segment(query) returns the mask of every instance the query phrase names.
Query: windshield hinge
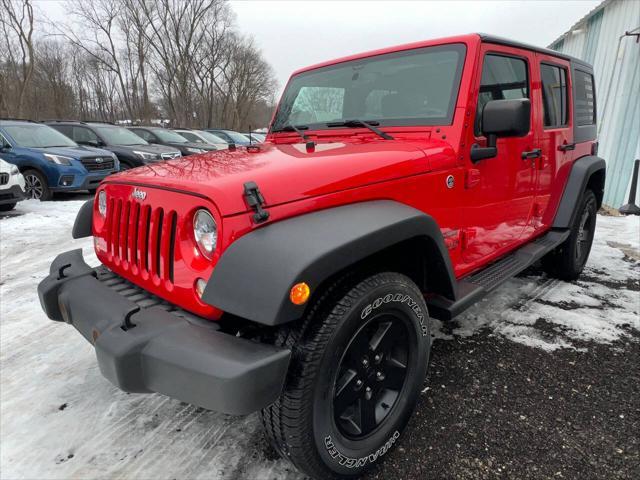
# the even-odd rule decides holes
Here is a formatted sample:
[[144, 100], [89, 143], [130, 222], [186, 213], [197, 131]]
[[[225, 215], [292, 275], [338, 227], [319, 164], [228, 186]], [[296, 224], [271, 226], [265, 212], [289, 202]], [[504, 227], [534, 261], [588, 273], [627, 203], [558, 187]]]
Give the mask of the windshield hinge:
[[254, 223], [259, 224], [269, 219], [269, 212], [263, 209], [265, 202], [264, 198], [261, 193], [257, 184], [253, 181], [244, 183], [244, 196], [248, 206], [255, 211], [253, 218]]

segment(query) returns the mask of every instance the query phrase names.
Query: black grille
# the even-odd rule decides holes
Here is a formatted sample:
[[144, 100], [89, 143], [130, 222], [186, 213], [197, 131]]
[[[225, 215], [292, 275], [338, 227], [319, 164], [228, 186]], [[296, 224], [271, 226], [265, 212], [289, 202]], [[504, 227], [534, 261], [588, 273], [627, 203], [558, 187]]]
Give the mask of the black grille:
[[95, 158], [82, 158], [81, 161], [83, 165], [88, 171], [92, 171], [109, 170], [114, 168], [114, 162], [112, 158], [108, 157], [97, 157]]
[[9, 180], [9, 174], [7, 173], [0, 173], [0, 185], [4, 185], [8, 184]]

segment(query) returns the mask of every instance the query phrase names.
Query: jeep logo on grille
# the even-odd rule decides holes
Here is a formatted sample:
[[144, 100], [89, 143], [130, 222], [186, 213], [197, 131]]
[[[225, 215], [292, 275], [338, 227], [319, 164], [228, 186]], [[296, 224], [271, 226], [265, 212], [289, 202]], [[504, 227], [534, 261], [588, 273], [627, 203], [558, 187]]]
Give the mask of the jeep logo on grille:
[[146, 198], [147, 193], [145, 191], [134, 188], [134, 189], [131, 195], [134, 199], [142, 201]]
[[96, 163], [103, 163], [104, 159], [99, 157], [98, 157], [95, 159]]

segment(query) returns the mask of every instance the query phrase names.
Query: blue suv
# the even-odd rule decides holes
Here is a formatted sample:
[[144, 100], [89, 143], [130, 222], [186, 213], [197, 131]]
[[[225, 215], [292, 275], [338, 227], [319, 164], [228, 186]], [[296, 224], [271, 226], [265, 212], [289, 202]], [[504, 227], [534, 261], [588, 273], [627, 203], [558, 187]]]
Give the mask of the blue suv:
[[27, 197], [43, 200], [51, 199], [54, 192], [87, 190], [93, 193], [99, 184], [106, 176], [119, 170], [119, 164], [116, 156], [108, 151], [96, 148], [80, 146], [61, 133], [44, 124], [22, 120], [0, 120], [0, 155], [8, 162], [17, 165], [25, 179], [25, 192]]

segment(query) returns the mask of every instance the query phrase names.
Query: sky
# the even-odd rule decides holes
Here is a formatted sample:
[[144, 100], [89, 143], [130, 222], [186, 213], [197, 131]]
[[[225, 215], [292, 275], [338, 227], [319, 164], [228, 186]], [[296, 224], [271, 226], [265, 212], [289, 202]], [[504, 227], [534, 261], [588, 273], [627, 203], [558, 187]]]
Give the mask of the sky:
[[[266, 59], [273, 67], [281, 91], [291, 73], [299, 68], [346, 55], [400, 44], [458, 34], [481, 32], [505, 37], [540, 46], [547, 46], [593, 8], [599, 4], [599, 0], [536, 1], [532, 0], [516, 1], [391, 1], [349, 1], [327, 0], [320, 1], [290, 0], [231, 0], [231, 5], [236, 14], [239, 30], [254, 37]], [[38, 0], [39, 7], [51, 19], [65, 20], [65, 10], [60, 0]]]

